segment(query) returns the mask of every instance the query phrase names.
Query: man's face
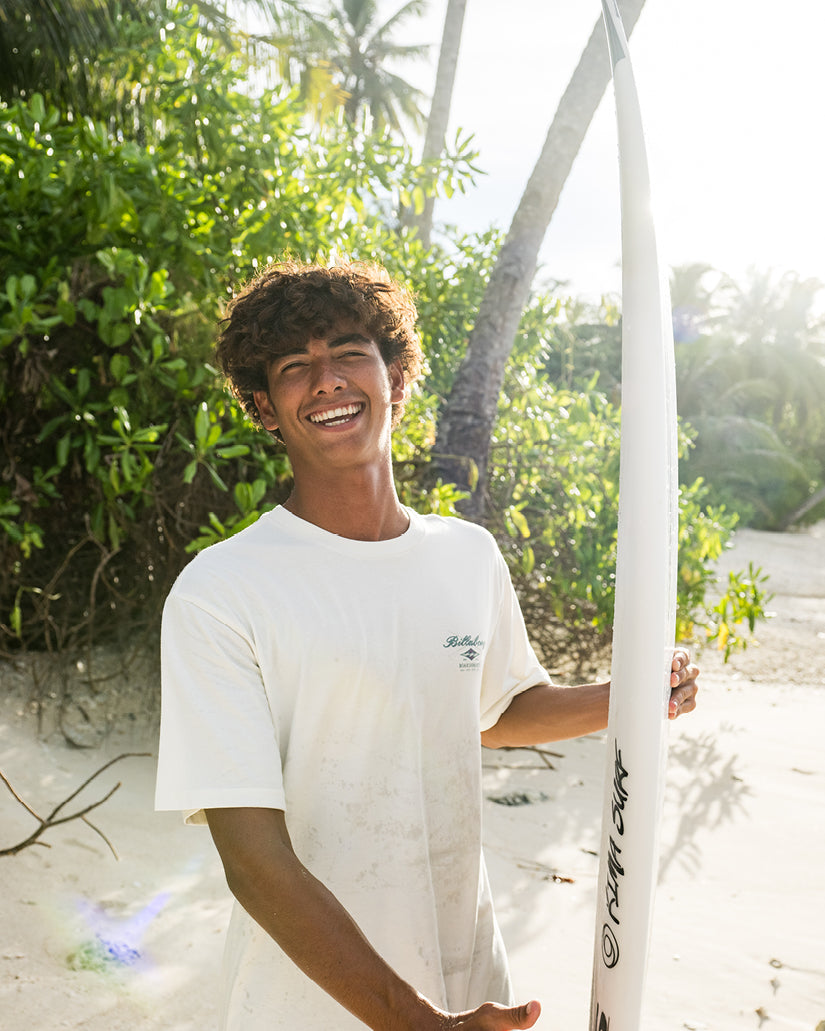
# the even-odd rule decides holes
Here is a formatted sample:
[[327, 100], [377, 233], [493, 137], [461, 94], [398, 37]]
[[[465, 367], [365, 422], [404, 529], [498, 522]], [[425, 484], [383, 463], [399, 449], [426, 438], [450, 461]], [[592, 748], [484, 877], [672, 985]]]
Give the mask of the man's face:
[[377, 344], [357, 326], [343, 325], [326, 335], [309, 339], [303, 348], [281, 355], [272, 362], [268, 371], [268, 391], [256, 391], [254, 397], [265, 429], [280, 431], [296, 474], [302, 466], [321, 468], [331, 463], [338, 467], [350, 464], [361, 464], [389, 456], [392, 404], [403, 400], [405, 387], [402, 368], [397, 361], [386, 366]]

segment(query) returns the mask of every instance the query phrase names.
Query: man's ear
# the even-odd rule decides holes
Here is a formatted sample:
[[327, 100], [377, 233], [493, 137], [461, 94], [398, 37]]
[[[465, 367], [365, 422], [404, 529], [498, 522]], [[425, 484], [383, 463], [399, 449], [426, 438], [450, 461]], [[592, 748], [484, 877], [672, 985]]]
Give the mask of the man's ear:
[[407, 388], [405, 380], [403, 366], [398, 358], [392, 360], [387, 367], [391, 390], [391, 401], [393, 404], [401, 402], [405, 400], [407, 395]]
[[267, 391], [265, 390], [257, 390], [253, 392], [253, 398], [259, 414], [263, 427], [270, 432], [275, 432], [278, 428], [278, 422], [274, 407]]

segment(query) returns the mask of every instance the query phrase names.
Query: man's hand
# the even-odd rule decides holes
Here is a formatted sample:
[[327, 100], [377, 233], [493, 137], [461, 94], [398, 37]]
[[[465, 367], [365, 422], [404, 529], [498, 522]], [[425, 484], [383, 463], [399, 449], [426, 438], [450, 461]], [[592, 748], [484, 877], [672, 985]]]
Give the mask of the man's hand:
[[684, 648], [677, 648], [673, 653], [671, 680], [671, 693], [668, 711], [668, 718], [672, 720], [695, 709], [698, 686], [696, 682], [699, 675], [699, 668], [691, 662], [689, 653]]
[[485, 1003], [477, 1009], [460, 1014], [444, 1014], [440, 1027], [442, 1031], [518, 1031], [532, 1027], [540, 1015], [541, 1007], [537, 1001], [532, 1001], [523, 1006], [509, 1008], [493, 1003]]

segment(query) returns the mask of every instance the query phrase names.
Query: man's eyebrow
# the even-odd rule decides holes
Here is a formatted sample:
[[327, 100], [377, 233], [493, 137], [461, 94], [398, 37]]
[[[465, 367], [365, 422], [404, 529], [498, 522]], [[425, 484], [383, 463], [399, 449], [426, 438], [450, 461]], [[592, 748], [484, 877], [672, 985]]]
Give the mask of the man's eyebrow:
[[[349, 332], [330, 340], [328, 344], [328, 348], [335, 348], [347, 345], [353, 343], [370, 344], [371, 342], [369, 338], [358, 332]], [[308, 353], [308, 347], [307, 343], [291, 345], [278, 353], [273, 360], [275, 362], [294, 356]]]
[[351, 343], [358, 343], [367, 344], [371, 343], [370, 339], [366, 337], [362, 334], [357, 332], [351, 332], [335, 338], [329, 341], [329, 347], [337, 347], [344, 346]]

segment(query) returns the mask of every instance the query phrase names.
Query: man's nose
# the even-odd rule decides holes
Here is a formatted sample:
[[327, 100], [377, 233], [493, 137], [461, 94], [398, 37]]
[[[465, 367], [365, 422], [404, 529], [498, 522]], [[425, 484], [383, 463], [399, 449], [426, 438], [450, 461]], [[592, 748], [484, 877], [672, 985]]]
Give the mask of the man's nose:
[[344, 389], [346, 382], [336, 362], [328, 358], [324, 358], [317, 361], [313, 366], [313, 381], [312, 386], [315, 393], [331, 393], [338, 389]]

